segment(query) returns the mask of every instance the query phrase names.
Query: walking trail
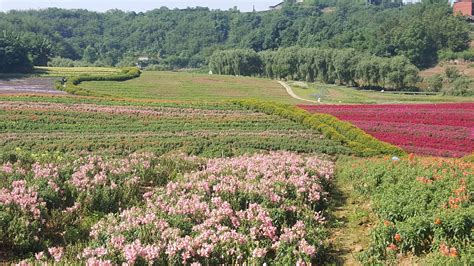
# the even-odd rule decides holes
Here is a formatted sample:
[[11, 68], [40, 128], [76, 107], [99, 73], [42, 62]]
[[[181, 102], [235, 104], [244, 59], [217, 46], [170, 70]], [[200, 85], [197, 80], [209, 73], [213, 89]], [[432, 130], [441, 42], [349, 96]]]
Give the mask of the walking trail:
[[370, 241], [370, 237], [369, 233], [374, 224], [375, 217], [371, 210], [369, 203], [362, 199], [355, 196], [351, 185], [343, 181], [336, 180], [334, 189], [332, 192], [332, 204], [331, 208], [332, 216], [332, 228], [330, 236], [328, 240], [331, 246], [330, 256], [336, 265], [361, 265], [357, 258], [358, 254], [368, 247]]
[[282, 85], [286, 90], [289, 95], [294, 98], [303, 101], [313, 103], [320, 104], [316, 101], [310, 100], [300, 97], [294, 93], [292, 89], [287, 83], [282, 81], [278, 81], [280, 85]]

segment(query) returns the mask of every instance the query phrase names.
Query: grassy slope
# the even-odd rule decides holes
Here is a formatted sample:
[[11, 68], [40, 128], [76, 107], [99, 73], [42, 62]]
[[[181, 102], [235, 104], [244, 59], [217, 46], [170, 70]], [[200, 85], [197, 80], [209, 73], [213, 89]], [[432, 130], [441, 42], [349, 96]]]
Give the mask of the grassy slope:
[[200, 101], [217, 101], [235, 99], [243, 99], [252, 98], [262, 100], [293, 104], [304, 103], [290, 97], [282, 86], [275, 81], [264, 79], [245, 77], [222, 76], [181, 72], [144, 72], [140, 78], [124, 82], [85, 82], [81, 84], [81, 87], [97, 92], [118, 97], [163, 100]]
[[307, 88], [303, 88], [290, 83], [295, 94], [305, 99], [316, 100], [320, 97], [322, 103], [337, 103], [360, 104], [371, 104], [394, 103], [408, 103], [413, 102], [413, 103], [436, 102], [470, 102], [474, 101], [474, 97], [462, 97], [444, 96], [438, 95], [434, 96], [418, 95], [410, 95], [394, 94], [386, 92], [384, 93], [379, 92], [358, 90], [342, 86], [317, 83], [309, 83]]

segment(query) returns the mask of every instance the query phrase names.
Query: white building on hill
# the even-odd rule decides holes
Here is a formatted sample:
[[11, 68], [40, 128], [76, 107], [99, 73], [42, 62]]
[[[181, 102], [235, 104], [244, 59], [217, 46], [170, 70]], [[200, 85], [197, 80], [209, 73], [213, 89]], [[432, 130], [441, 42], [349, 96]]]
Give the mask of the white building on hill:
[[[282, 9], [283, 6], [285, 2], [281, 2], [277, 4], [269, 7], [272, 10], [278, 10]], [[305, 1], [303, 0], [293, 0], [294, 3], [302, 3]]]

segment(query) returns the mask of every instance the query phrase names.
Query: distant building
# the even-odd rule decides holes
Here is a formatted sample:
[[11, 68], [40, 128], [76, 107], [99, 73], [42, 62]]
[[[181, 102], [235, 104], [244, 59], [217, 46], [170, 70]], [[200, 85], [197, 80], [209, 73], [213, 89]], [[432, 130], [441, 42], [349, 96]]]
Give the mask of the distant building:
[[148, 58], [150, 57], [145, 56], [142, 56], [138, 57], [138, 62], [136, 63], [136, 67], [140, 69], [142, 69], [147, 66], [150, 59]]
[[[282, 9], [284, 4], [285, 4], [285, 2], [281, 2], [277, 4], [269, 7], [271, 11], [272, 10], [278, 10]], [[305, 1], [303, 0], [291, 0], [295, 3], [302, 3]]]
[[419, 3], [422, 1], [420, 0], [402, 0], [403, 4], [414, 4]]
[[458, 0], [453, 2], [453, 12], [455, 15], [459, 15], [472, 17], [474, 12], [473, 11], [473, 6], [474, 8], [473, 1], [474, 0]]

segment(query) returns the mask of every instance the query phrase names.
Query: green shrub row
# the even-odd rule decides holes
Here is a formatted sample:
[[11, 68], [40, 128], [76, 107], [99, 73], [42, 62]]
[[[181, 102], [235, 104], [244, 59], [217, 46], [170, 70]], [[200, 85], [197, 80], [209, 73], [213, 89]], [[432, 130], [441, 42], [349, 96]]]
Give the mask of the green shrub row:
[[120, 73], [111, 75], [100, 76], [96, 75], [82, 75], [74, 77], [69, 77], [64, 85], [58, 80], [56, 84], [57, 89], [62, 90], [68, 93], [76, 95], [87, 96], [91, 96], [96, 94], [89, 90], [79, 87], [79, 84], [86, 81], [124, 81], [132, 79], [137, 78], [141, 75], [141, 71], [138, 68], [132, 67], [122, 69]]
[[295, 106], [268, 102], [262, 102], [251, 100], [232, 101], [239, 106], [269, 114], [277, 115], [301, 124], [318, 131], [328, 138], [341, 143], [352, 149], [354, 153], [360, 156], [371, 156], [383, 154], [398, 155], [403, 155], [404, 153], [400, 148], [378, 140], [350, 123], [342, 121], [335, 117], [327, 114], [312, 114]]

